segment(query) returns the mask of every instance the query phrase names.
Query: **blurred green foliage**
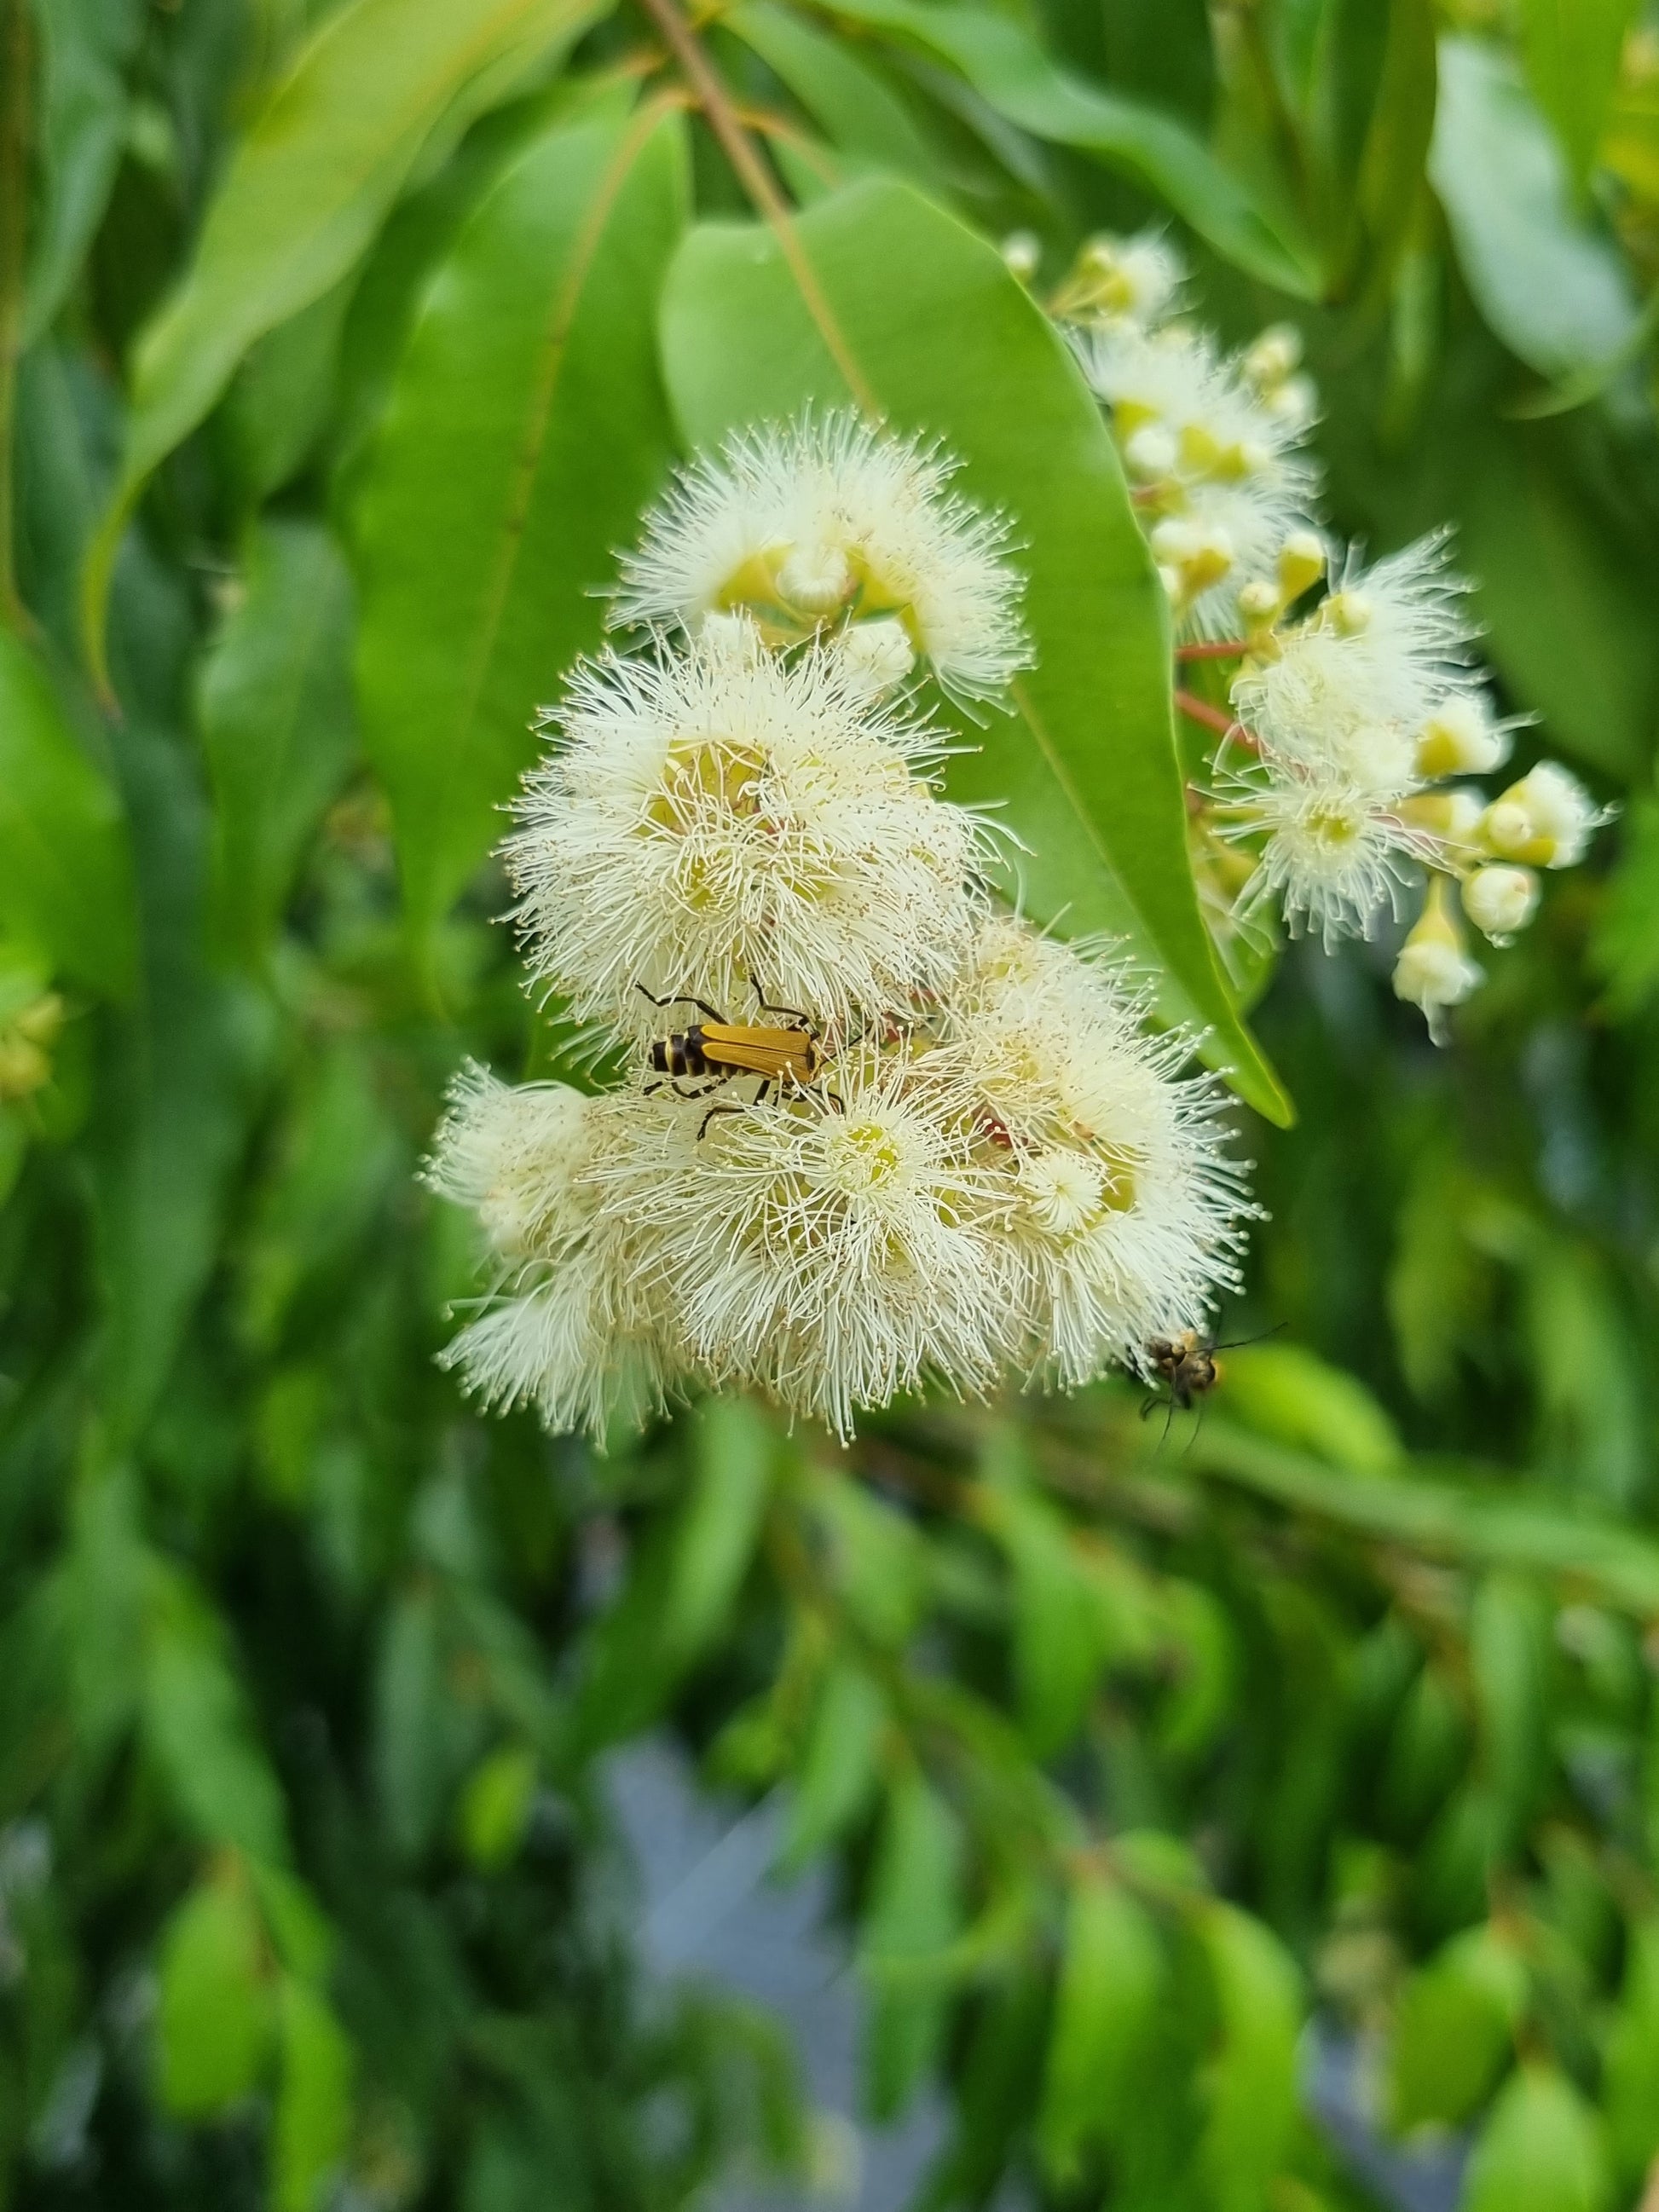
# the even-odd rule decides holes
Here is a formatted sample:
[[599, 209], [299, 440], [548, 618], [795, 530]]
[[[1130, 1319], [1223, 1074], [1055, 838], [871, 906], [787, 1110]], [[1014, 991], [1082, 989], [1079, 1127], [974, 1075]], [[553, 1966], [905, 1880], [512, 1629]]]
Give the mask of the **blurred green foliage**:
[[[0, 2197], [27, 2206], [674, 2207], [733, 2170], [808, 2179], [812, 2136], [776, 2028], [720, 1990], [636, 1986], [597, 1762], [641, 1730], [675, 1729], [726, 1790], [787, 1790], [786, 1863], [831, 1856], [867, 1994], [867, 2096], [879, 2116], [942, 2080], [955, 2116], [926, 2204], [986, 2203], [1009, 2174], [1059, 2212], [1352, 2212], [1371, 2202], [1299, 2110], [1296, 2051], [1312, 2011], [1355, 2036], [1382, 2125], [1471, 2131], [1465, 2212], [1637, 2206], [1659, 2150], [1659, 1518], [1651, 1380], [1659, 1340], [1659, 798], [1650, 787], [1659, 662], [1654, 285], [1659, 279], [1659, 29], [1632, 1], [737, 0], [697, 35], [800, 220], [730, 260], [743, 186], [664, 53], [663, 12], [549, 0], [0, 0]], [[1031, 228], [1052, 280], [1093, 228], [1170, 221], [1197, 264], [1194, 302], [1235, 337], [1288, 314], [1308, 337], [1338, 521], [1380, 548], [1454, 521], [1509, 698], [1625, 812], [1436, 1052], [1388, 992], [1384, 955], [1285, 959], [1253, 1018], [1300, 1121], [1250, 1126], [1267, 1222], [1230, 1335], [1253, 1335], [1202, 1424], [1141, 1422], [1133, 1393], [895, 1411], [849, 1453], [719, 1403], [606, 1456], [467, 1412], [431, 1359], [477, 1280], [468, 1236], [413, 1180], [446, 1080], [467, 1051], [511, 1075], [549, 1067], [556, 1035], [520, 993], [487, 850], [540, 703], [598, 630], [611, 551], [687, 437], [836, 378], [951, 436], [1031, 530], [1046, 684], [1075, 802], [1000, 728], [975, 772], [1026, 811], [1051, 900], [1139, 933], [1170, 1007], [1218, 1024], [1259, 1104], [1279, 1098], [1211, 968], [1168, 834], [1179, 809], [1157, 629], [1093, 431], [993, 245]], [[830, 364], [779, 272], [805, 238], [852, 334]], [[1087, 570], [1105, 625], [1066, 634], [1042, 562]]]

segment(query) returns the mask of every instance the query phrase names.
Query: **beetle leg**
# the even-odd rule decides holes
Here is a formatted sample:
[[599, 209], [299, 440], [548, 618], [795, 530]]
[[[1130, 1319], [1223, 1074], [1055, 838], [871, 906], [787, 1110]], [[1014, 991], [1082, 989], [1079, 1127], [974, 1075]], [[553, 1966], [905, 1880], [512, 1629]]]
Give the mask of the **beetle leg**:
[[699, 1127], [696, 1141], [701, 1142], [711, 1121], [721, 1115], [742, 1114], [747, 1109], [739, 1104], [726, 1103], [711, 1107], [704, 1115]]
[[800, 1023], [804, 1030], [811, 1031], [813, 1027], [811, 1018], [800, 1009], [773, 1004], [766, 1000], [754, 974], [751, 970], [749, 977], [757, 1006], [762, 1011], [790, 1015]]
[[714, 1078], [712, 1081], [695, 1090], [686, 1090], [682, 1088], [677, 1080], [671, 1085], [676, 1096], [686, 1100], [695, 1100], [720, 1088], [731, 1079], [723, 1074]]
[[654, 1005], [664, 1009], [680, 1005], [692, 1004], [710, 1019], [717, 1023], [725, 1023], [726, 1017], [693, 994], [680, 994], [661, 997], [651, 993], [642, 983], [636, 981], [634, 986]]

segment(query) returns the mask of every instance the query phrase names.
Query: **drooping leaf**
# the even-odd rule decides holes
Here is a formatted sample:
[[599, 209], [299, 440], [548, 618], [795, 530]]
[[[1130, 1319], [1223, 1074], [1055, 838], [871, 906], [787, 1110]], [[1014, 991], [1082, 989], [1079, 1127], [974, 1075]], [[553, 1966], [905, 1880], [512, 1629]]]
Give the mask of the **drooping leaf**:
[[676, 112], [650, 105], [629, 118], [582, 121], [553, 129], [513, 163], [470, 220], [429, 295], [395, 386], [382, 438], [366, 469], [353, 542], [363, 607], [359, 672], [366, 745], [391, 797], [409, 907], [417, 927], [437, 918], [501, 831], [499, 810], [534, 750], [532, 725], [575, 653], [596, 642], [613, 554], [666, 471], [670, 435], [652, 347], [652, 302], [683, 222], [686, 183], [684, 125]]
[[1600, 145], [1617, 82], [1625, 37], [1639, 12], [1640, 0], [1522, 0], [1521, 13], [1522, 46], [1532, 93], [1557, 130], [1575, 179], [1581, 184], [1588, 176]]
[[131, 724], [121, 732], [118, 758], [137, 860], [143, 962], [137, 1000], [113, 1026], [112, 1050], [98, 1103], [93, 1178], [100, 1273], [107, 1318], [102, 1409], [117, 1445], [137, 1434], [155, 1406], [185, 1327], [216, 1257], [223, 1200], [270, 1042], [269, 1009], [246, 989], [216, 978], [206, 965], [203, 917], [205, 835], [201, 800], [179, 744]]
[[132, 401], [120, 487], [89, 556], [84, 594], [89, 658], [100, 666], [104, 595], [125, 519], [150, 471], [207, 415], [252, 343], [324, 295], [358, 259], [422, 155], [453, 141], [473, 117], [505, 94], [548, 52], [574, 40], [599, 10], [597, 0], [480, 0], [459, 9], [450, 0], [349, 0], [322, 23], [243, 138], [211, 205], [185, 279], [141, 337], [134, 361]]
[[1603, 2212], [1610, 2198], [1609, 2178], [1597, 2118], [1573, 2084], [1553, 2067], [1534, 2060], [1519, 2068], [1499, 2097], [1473, 2154], [1462, 2201], [1463, 2212]]
[[1022, 21], [1012, 14], [971, 4], [930, 4], [930, 0], [826, 0], [827, 12], [914, 46], [960, 73], [992, 108], [1039, 138], [1077, 149], [1123, 171], [1164, 201], [1226, 259], [1280, 289], [1306, 297], [1317, 288], [1310, 252], [1302, 241], [1284, 236], [1240, 179], [1221, 165], [1200, 139], [1175, 118], [1150, 105], [1103, 90], [1056, 66]]
[[349, 768], [356, 735], [350, 685], [351, 599], [349, 576], [327, 532], [314, 523], [282, 520], [260, 524], [250, 541], [243, 588], [203, 664], [199, 702], [203, 741], [215, 790], [214, 861], [216, 920], [244, 957], [261, 952], [277, 924], [307, 838]]
[[777, 1465], [778, 1439], [773, 1426], [754, 1401], [740, 1396], [708, 1399], [699, 1411], [691, 1440], [695, 1475], [678, 1531], [662, 1624], [664, 1643], [685, 1660], [702, 1653], [722, 1627], [750, 1563]]
[[860, 1959], [872, 1986], [866, 2033], [866, 2067], [871, 2106], [879, 2118], [896, 2114], [907, 2106], [938, 2056], [947, 2018], [948, 1996], [927, 1973], [926, 1962], [946, 1946], [957, 1929], [961, 1836], [953, 1814], [925, 1778], [914, 1771], [899, 1778], [890, 1790], [861, 1934]]
[[1618, 2011], [1610, 2030], [1605, 2052], [1604, 2101], [1611, 2148], [1622, 2178], [1633, 2184], [1647, 2172], [1659, 2148], [1659, 1920], [1650, 1916], [1632, 1929]]
[[123, 75], [142, 34], [143, 13], [134, 0], [33, 0], [33, 25], [39, 48], [36, 140], [40, 190], [31, 225], [22, 342], [29, 345], [50, 326], [75, 282], [103, 214], [121, 156], [128, 127], [128, 94]]
[[206, 1602], [176, 1576], [156, 1583], [148, 1631], [143, 1692], [143, 1725], [146, 1745], [184, 1820], [204, 1842], [235, 1850], [257, 1861], [281, 1863], [288, 1854], [283, 1794], [256, 1735], [245, 1694], [226, 1653], [222, 1626]]
[[1619, 353], [1629, 337], [1638, 311], [1615, 246], [1573, 209], [1565, 167], [1556, 143], [1508, 59], [1497, 46], [1462, 36], [1440, 42], [1440, 90], [1429, 171], [1449, 220], [1463, 274], [1489, 325], [1521, 359], [1544, 375], [1553, 377]]
[[1148, 2029], [1166, 1972], [1162, 1942], [1150, 1913], [1121, 1885], [1091, 1872], [1073, 1883], [1068, 1903], [1060, 1978], [1047, 2055], [1038, 2138], [1044, 2166], [1060, 2185], [1073, 2176], [1080, 2152], [1090, 2144], [1109, 2140], [1129, 2118], [1121, 2104], [1127, 2071]]
[[222, 2112], [257, 2086], [272, 2040], [272, 1998], [256, 1903], [241, 1868], [232, 1859], [187, 1895], [164, 1930], [161, 1949], [158, 2018], [161, 2096], [167, 2107], [181, 2116], [198, 2118]]
[[464, 1846], [474, 1864], [487, 1872], [495, 1872], [510, 1863], [522, 1844], [531, 1813], [538, 1777], [538, 1763], [535, 1753], [524, 1746], [507, 1745], [490, 1753], [469, 1778], [459, 1808], [459, 1829]]
[[668, 383], [689, 443], [711, 447], [735, 426], [793, 416], [805, 404], [850, 398], [896, 426], [938, 435], [965, 462], [960, 483], [972, 497], [1012, 515], [1022, 544], [1037, 664], [1014, 685], [1014, 716], [995, 716], [947, 776], [953, 797], [997, 805], [1032, 852], [1020, 867], [1028, 910], [1042, 921], [1064, 915], [1066, 930], [1123, 935], [1164, 978], [1163, 1003], [1173, 1015], [1210, 1025], [1214, 1060], [1261, 1110], [1283, 1119], [1286, 1103], [1231, 1006], [1200, 920], [1186, 852], [1184, 799], [1170, 726], [1168, 612], [1100, 416], [1060, 341], [992, 247], [902, 184], [874, 179], [850, 186], [806, 213], [782, 240], [748, 225], [707, 224], [691, 234], [672, 270], [663, 307]]
[[887, 1721], [887, 1704], [878, 1682], [854, 1661], [842, 1658], [834, 1664], [820, 1688], [792, 1800], [781, 1857], [786, 1866], [799, 1866], [842, 1832], [862, 1813], [875, 1790], [881, 1735]]
[[46, 668], [20, 638], [0, 632], [0, 919], [52, 966], [97, 991], [125, 997], [133, 987], [137, 951], [131, 858], [120, 803], [110, 782], [80, 748]]
[[1513, 2057], [1514, 2037], [1528, 1998], [1528, 1977], [1523, 1960], [1498, 1932], [1484, 1925], [1454, 1938], [1407, 1982], [1398, 2005], [1389, 2057], [1389, 2114], [1393, 2126], [1404, 2132], [1426, 2123], [1461, 2124], [1479, 2108]]
[[1267, 2200], [1265, 2192], [1289, 2148], [1297, 2116], [1296, 2044], [1302, 2018], [1296, 1968], [1276, 1939], [1261, 1922], [1231, 1905], [1206, 1904], [1198, 1925], [1212, 1975], [1219, 2026], [1206, 2079], [1208, 2111], [1199, 2156], [1219, 2212], [1257, 2212]]
[[279, 2070], [272, 2143], [273, 2202], [276, 2212], [313, 2212], [326, 2201], [325, 2186], [346, 2152], [349, 2130], [354, 2055], [350, 2043], [322, 1991], [291, 1974], [282, 1978], [276, 2005]]

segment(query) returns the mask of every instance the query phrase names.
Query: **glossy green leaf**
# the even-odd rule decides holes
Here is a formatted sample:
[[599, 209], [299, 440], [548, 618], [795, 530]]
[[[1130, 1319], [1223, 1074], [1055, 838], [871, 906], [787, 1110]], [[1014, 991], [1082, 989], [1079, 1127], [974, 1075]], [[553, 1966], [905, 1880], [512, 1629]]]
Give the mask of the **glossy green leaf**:
[[75, 738], [50, 677], [39, 659], [19, 638], [0, 631], [0, 918], [52, 967], [95, 990], [125, 997], [133, 987], [137, 952], [131, 859], [120, 803], [107, 778], [90, 761]]
[[1522, 46], [1533, 94], [1556, 129], [1574, 176], [1580, 183], [1588, 177], [1601, 140], [1618, 77], [1625, 37], [1640, 12], [1640, 0], [1522, 0], [1521, 12]]
[[1629, 337], [1638, 310], [1615, 246], [1573, 209], [1566, 171], [1557, 143], [1510, 64], [1498, 46], [1454, 36], [1440, 42], [1440, 91], [1429, 171], [1449, 220], [1464, 276], [1490, 327], [1530, 367], [1552, 378], [1620, 352]]
[[1301, 1998], [1296, 1966], [1262, 1923], [1235, 1907], [1218, 1903], [1206, 1905], [1197, 1923], [1213, 1981], [1219, 2032], [1206, 2075], [1207, 2112], [1199, 2154], [1218, 2212], [1260, 2212], [1267, 2188], [1288, 2152], [1297, 2118], [1296, 2047], [1301, 2023]]
[[991, 246], [900, 183], [869, 180], [833, 196], [793, 224], [787, 244], [752, 226], [706, 225], [691, 234], [671, 271], [662, 320], [668, 383], [689, 443], [709, 447], [738, 425], [793, 416], [805, 404], [851, 398], [897, 425], [939, 434], [963, 459], [963, 490], [1012, 517], [1023, 544], [1038, 665], [1015, 684], [1015, 717], [996, 716], [948, 770], [953, 797], [997, 805], [1033, 854], [1021, 866], [1028, 911], [1078, 934], [1098, 929], [1125, 937], [1164, 979], [1166, 1010], [1209, 1026], [1214, 1059], [1260, 1109], [1283, 1120], [1286, 1103], [1232, 1010], [1200, 920], [1186, 853], [1184, 799], [1170, 726], [1168, 612], [1100, 416], [1061, 342]]
[[222, 2112], [257, 2087], [272, 2041], [272, 2002], [256, 1901], [240, 1868], [231, 1861], [189, 1894], [175, 1912], [164, 1932], [161, 1948], [158, 2006], [159, 2088], [165, 2105], [180, 2116], [198, 2118]]
[[274, 2212], [314, 2212], [328, 2200], [328, 2186], [348, 2151], [354, 2057], [351, 2045], [323, 1993], [310, 1984], [289, 1975], [283, 1979], [276, 2005], [279, 2069], [273, 2128], [272, 2168]]
[[668, 466], [670, 434], [651, 342], [654, 295], [684, 221], [687, 181], [683, 119], [659, 104], [629, 118], [580, 122], [552, 130], [512, 164], [469, 221], [431, 289], [395, 386], [380, 441], [365, 469], [353, 540], [362, 605], [359, 678], [366, 745], [392, 799], [409, 908], [418, 927], [432, 924], [501, 833], [501, 809], [536, 749], [531, 726], [576, 653], [597, 642], [614, 548], [627, 538]]
[[261, 952], [278, 925], [306, 842], [350, 768], [356, 738], [350, 672], [352, 610], [349, 578], [326, 530], [311, 522], [276, 520], [258, 525], [250, 541], [242, 586], [203, 665], [198, 705], [203, 741], [214, 787], [215, 900], [218, 926], [244, 957]]
[[151, 471], [207, 415], [252, 343], [325, 294], [361, 256], [422, 155], [453, 143], [472, 117], [504, 95], [549, 52], [573, 40], [599, 9], [595, 0], [477, 0], [463, 9], [450, 0], [347, 0], [305, 46], [240, 143], [211, 204], [185, 279], [142, 335], [133, 364], [132, 404], [119, 489], [88, 561], [85, 601], [89, 645], [98, 663], [105, 592], [125, 518]]
[[1597, 2118], [1572, 2083], [1552, 2066], [1535, 2061], [1522, 2064], [1500, 2095], [1473, 2154], [1462, 2203], [1462, 2212], [1604, 2212], [1612, 2195]]
[[1456, 2125], [1469, 2118], [1485, 2100], [1513, 2057], [1515, 2034], [1525, 2008], [1529, 1984], [1525, 1964], [1516, 1950], [1492, 1929], [1483, 1925], [1455, 1938], [1407, 1982], [1396, 2011], [1389, 2065], [1389, 2108], [1391, 2124], [1403, 2133], [1427, 2122]]
[[1097, 87], [1055, 65], [1017, 15], [969, 4], [930, 4], [930, 0], [826, 0], [829, 13], [918, 49], [960, 74], [993, 109], [1038, 137], [1085, 152], [1128, 175], [1168, 204], [1218, 252], [1246, 272], [1288, 292], [1307, 296], [1316, 289], [1316, 276], [1306, 246], [1281, 234], [1242, 180], [1221, 165], [1200, 137], [1165, 112]]
[[1161, 1936], [1151, 1916], [1127, 1889], [1091, 1871], [1074, 1882], [1068, 1902], [1060, 1977], [1048, 2047], [1037, 2137], [1045, 2168], [1058, 2185], [1074, 2178], [1080, 2155], [1090, 2144], [1110, 2140], [1126, 2121], [1122, 2101], [1128, 2070], [1149, 2033], [1167, 1971]]
[[871, 2106], [878, 2118], [895, 2116], [908, 2105], [939, 2055], [948, 2014], [948, 1998], [925, 1971], [929, 1960], [949, 1944], [959, 1924], [960, 1832], [951, 1811], [924, 1778], [912, 1771], [899, 1778], [890, 1790], [861, 1930], [860, 1962], [872, 1984], [866, 2033], [866, 2070]]
[[137, 0], [35, 0], [32, 13], [38, 50], [36, 142], [41, 190], [31, 223], [22, 343], [31, 344], [52, 324], [73, 286], [106, 208], [127, 137], [129, 108], [125, 74], [141, 36], [143, 13]]

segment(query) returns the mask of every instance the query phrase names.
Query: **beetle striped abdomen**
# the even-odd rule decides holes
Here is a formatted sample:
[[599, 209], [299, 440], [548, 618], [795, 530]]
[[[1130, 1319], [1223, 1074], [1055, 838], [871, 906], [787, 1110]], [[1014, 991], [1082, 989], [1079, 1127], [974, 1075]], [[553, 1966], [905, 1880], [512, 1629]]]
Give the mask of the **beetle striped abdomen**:
[[704, 1052], [702, 1027], [696, 1026], [685, 1032], [671, 1033], [666, 1038], [653, 1041], [651, 1047], [651, 1065], [654, 1072], [670, 1076], [702, 1078], [713, 1073]]

